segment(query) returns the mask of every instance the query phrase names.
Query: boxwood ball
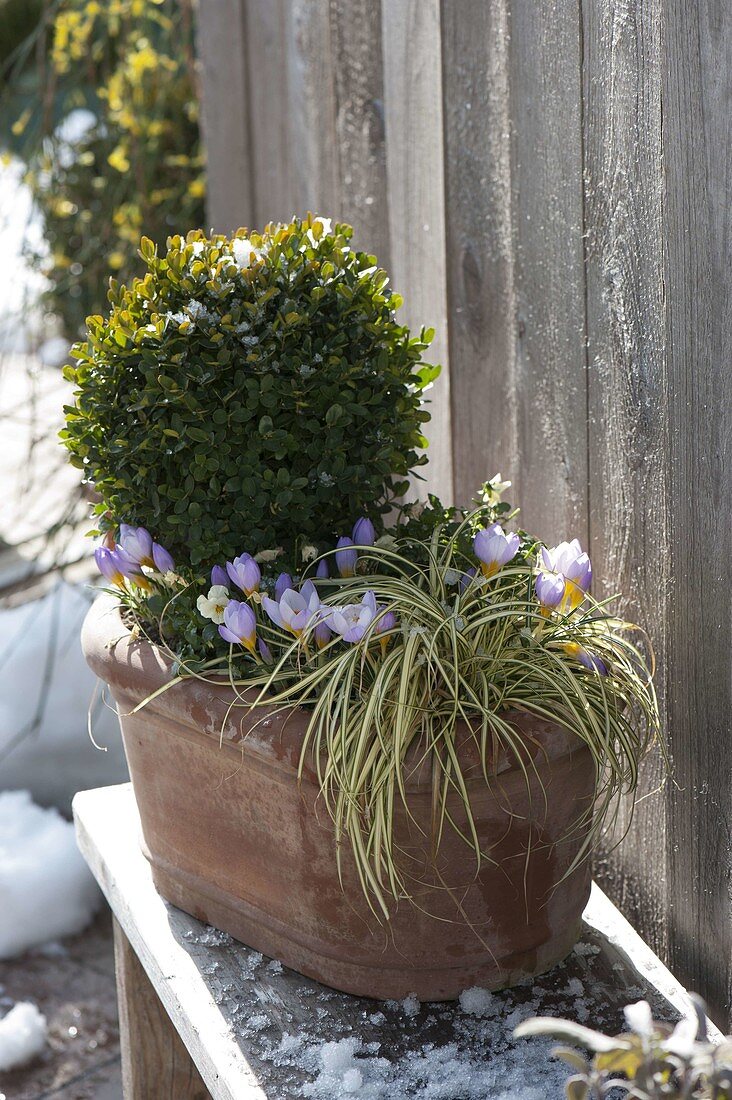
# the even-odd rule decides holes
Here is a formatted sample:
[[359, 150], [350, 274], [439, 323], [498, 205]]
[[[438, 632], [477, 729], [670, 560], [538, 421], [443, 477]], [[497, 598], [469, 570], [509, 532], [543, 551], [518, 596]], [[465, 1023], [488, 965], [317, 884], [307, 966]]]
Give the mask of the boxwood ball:
[[200, 230], [169, 238], [164, 256], [144, 237], [139, 251], [148, 271], [127, 287], [110, 280], [110, 314], [88, 318], [88, 338], [71, 349], [75, 364], [64, 369], [77, 388], [61, 438], [102, 499], [96, 508], [102, 531], [126, 523], [145, 526], [180, 559], [199, 567], [282, 546], [285, 558], [293, 558], [296, 544], [328, 545], [359, 516], [370, 516], [379, 532], [391, 501], [405, 491], [407, 474], [425, 461], [423, 390], [440, 370], [420, 361], [432, 334], [423, 330], [417, 338], [394, 319], [400, 301], [374, 257], [351, 248], [351, 227], [311, 216], [285, 225], [270, 225], [260, 234], [241, 229], [232, 237], [204, 235]]

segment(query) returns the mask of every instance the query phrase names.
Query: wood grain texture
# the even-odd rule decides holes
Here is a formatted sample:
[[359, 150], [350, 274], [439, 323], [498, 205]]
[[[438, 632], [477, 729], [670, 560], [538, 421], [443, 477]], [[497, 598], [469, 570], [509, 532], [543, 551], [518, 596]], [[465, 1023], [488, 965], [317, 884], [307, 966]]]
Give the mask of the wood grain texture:
[[336, 145], [339, 169], [339, 207], [344, 218], [354, 226], [354, 241], [356, 246], [376, 255], [379, 264], [388, 270], [390, 266], [389, 217], [386, 175], [383, 68], [380, 5], [372, 0], [330, 0], [330, 34], [336, 116]]
[[283, 63], [287, 53], [288, 14], [289, 3], [285, 0], [243, 0], [246, 31], [246, 54], [245, 67], [251, 78], [248, 83], [248, 99], [244, 106], [251, 121], [251, 164], [254, 212], [252, 222], [258, 229], [273, 221], [289, 221], [295, 213], [305, 213], [299, 207], [300, 197], [297, 193], [298, 178], [293, 168], [297, 155], [297, 144], [292, 126], [290, 72], [288, 65]]
[[200, 0], [197, 18], [197, 48], [201, 67], [202, 107], [202, 128], [207, 164], [207, 215], [210, 225], [218, 232], [230, 233], [241, 225], [254, 223], [254, 182], [252, 172], [250, 121], [250, 104], [246, 58], [246, 14], [243, 0]]
[[120, 1024], [123, 1087], [125, 1100], [209, 1100], [210, 1096], [185, 1046], [164, 1009], [140, 962], [116, 919], [114, 925], [115, 964]]
[[[662, 236], [663, 198], [661, 131], [661, 26], [658, 0], [649, 0], [632, 8], [611, 0], [593, 0], [584, 4], [584, 107], [586, 254], [589, 369], [589, 482], [591, 549], [598, 597], [624, 594], [618, 610], [649, 629], [659, 665], [658, 689], [663, 703], [663, 673], [668, 661], [667, 601], [669, 588], [668, 392], [665, 361]], [[664, 958], [668, 952], [668, 903], [665, 858], [666, 812], [663, 792], [653, 793], [661, 781], [661, 762], [656, 755], [647, 762], [637, 797], [649, 796], [637, 805], [631, 831], [607, 863], [598, 863], [597, 872], [606, 889]], [[626, 801], [613, 840], [621, 839], [628, 825], [635, 797]]]
[[518, 446], [518, 393], [515, 374], [516, 311], [511, 193], [511, 127], [508, 67], [509, 47], [507, 0], [487, 4], [480, 0], [465, 0], [458, 4], [443, 0], [441, 5], [447, 305], [454, 482], [456, 503], [469, 503], [478, 485], [497, 471], [516, 481], [520, 466]]
[[429, 395], [432, 420], [426, 429], [430, 440], [428, 469], [422, 471], [427, 480], [416, 485], [419, 495], [434, 491], [448, 505], [453, 499], [452, 442], [450, 415], [450, 388], [447, 336], [445, 259], [445, 220], [440, 19], [439, 0], [382, 0], [382, 21], [386, 131], [386, 153], [392, 284], [406, 300], [398, 317], [416, 333], [423, 326], [435, 328], [435, 337], [427, 357], [443, 367]]
[[[521, 522], [552, 545], [575, 536], [587, 545], [587, 438], [585, 312], [583, 253], [581, 26], [578, 4], [562, 0], [554, 4], [537, 4], [527, 0], [513, 0], [509, 13], [508, 77], [510, 86], [512, 265], [516, 319], [513, 376], [515, 410], [517, 418], [515, 488], [508, 497], [521, 505]], [[471, 414], [479, 421], [484, 408], [479, 404]]]
[[730, 282], [732, 271], [732, 8], [721, 1], [689, 6], [680, 0], [664, 0], [662, 7], [665, 64], [662, 88], [666, 204], [664, 237], [667, 369], [670, 399], [668, 467], [670, 474], [670, 534], [669, 651], [666, 680], [669, 733], [679, 789], [668, 790], [669, 897], [672, 901], [670, 958], [689, 982], [703, 993], [723, 1027], [732, 1024], [732, 678], [729, 670], [732, 647], [732, 400]]

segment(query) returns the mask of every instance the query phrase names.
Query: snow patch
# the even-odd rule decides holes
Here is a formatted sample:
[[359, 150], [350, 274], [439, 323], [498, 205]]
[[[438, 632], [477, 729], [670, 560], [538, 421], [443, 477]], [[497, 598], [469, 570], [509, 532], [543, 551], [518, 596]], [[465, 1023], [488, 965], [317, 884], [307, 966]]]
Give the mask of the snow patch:
[[0, 1022], [0, 1072], [6, 1072], [26, 1065], [39, 1056], [45, 1048], [47, 1039], [47, 1026], [46, 1019], [35, 1005], [29, 1002], [18, 1002]]
[[101, 895], [77, 848], [73, 825], [65, 821], [55, 809], [43, 809], [33, 803], [28, 791], [4, 791], [0, 796], [0, 958], [10, 958], [32, 948], [79, 932], [87, 926], [99, 906]]
[[462, 1011], [470, 1015], [481, 1017], [489, 1017], [497, 1015], [501, 1011], [502, 1005], [499, 999], [488, 990], [478, 987], [471, 987], [460, 994], [459, 1001]]

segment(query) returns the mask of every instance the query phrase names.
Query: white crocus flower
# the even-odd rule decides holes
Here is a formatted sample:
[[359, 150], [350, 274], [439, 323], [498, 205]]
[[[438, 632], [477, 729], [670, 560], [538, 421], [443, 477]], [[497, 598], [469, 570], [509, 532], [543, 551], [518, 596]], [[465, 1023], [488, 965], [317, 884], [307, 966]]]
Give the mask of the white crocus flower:
[[207, 596], [202, 595], [198, 597], [197, 604], [198, 610], [203, 617], [209, 619], [218, 625], [224, 623], [224, 613], [230, 599], [228, 589], [222, 585], [212, 585]]

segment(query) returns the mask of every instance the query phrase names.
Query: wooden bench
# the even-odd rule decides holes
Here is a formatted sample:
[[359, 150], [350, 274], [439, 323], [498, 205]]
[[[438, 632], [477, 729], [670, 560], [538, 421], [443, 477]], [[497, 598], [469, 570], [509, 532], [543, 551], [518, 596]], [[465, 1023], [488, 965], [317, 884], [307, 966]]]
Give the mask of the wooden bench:
[[370, 1096], [391, 1100], [422, 1095], [428, 1084], [444, 1100], [502, 1097], [560, 1100], [565, 1071], [549, 1058], [550, 1043], [512, 1038], [517, 1021], [536, 1013], [567, 1016], [612, 1032], [622, 1030], [622, 1005], [648, 998], [658, 1018], [675, 1019], [688, 1008], [685, 992], [599, 889], [593, 888], [581, 941], [570, 957], [543, 977], [492, 996], [473, 991], [459, 1004], [380, 1003], [332, 992], [264, 957], [160, 900], [138, 843], [139, 819], [130, 785], [81, 792], [73, 802], [79, 846], [113, 910], [125, 1100], [204, 1100], [288, 1100], [302, 1095], [333, 1100], [340, 1096]]

